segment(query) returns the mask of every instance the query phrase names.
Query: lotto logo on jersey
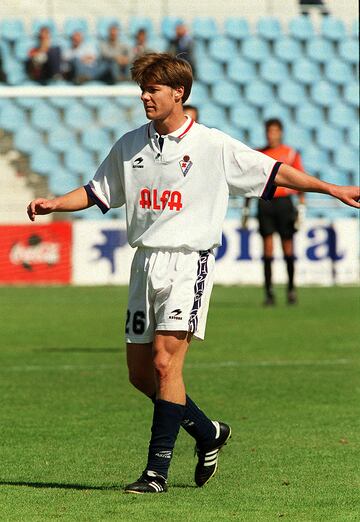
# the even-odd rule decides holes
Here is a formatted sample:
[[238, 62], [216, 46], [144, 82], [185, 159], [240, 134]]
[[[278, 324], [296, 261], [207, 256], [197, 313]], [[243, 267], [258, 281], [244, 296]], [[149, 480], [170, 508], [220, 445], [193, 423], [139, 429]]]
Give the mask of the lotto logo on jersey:
[[174, 191], [166, 190], [162, 191], [161, 195], [159, 194], [157, 189], [151, 189], [143, 188], [140, 193], [140, 198], [139, 203], [142, 209], [146, 209], [159, 210], [163, 210], [167, 207], [171, 210], [180, 211], [182, 207], [182, 194], [178, 191]]

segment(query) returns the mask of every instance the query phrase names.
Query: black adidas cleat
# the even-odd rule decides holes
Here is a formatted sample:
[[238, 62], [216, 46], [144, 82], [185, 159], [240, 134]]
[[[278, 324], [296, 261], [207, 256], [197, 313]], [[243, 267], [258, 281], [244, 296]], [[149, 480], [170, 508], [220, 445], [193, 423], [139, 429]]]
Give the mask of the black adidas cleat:
[[195, 447], [195, 451], [198, 457], [198, 462], [195, 471], [195, 482], [198, 487], [205, 485], [215, 474], [217, 470], [219, 453], [223, 446], [225, 446], [227, 442], [231, 437], [231, 430], [230, 426], [224, 423], [216, 421], [213, 422], [216, 428], [216, 436], [212, 444], [204, 449], [196, 445]]
[[145, 470], [139, 479], [135, 482], [130, 484], [125, 487], [125, 493], [143, 494], [146, 493], [158, 493], [167, 492], [167, 483], [166, 479], [162, 476], [152, 471]]

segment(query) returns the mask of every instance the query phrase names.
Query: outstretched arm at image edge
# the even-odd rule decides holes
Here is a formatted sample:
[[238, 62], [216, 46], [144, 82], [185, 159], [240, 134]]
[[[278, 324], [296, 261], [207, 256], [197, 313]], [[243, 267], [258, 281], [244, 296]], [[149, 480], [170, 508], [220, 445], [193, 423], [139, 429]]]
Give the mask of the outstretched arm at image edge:
[[34, 221], [37, 215], [45, 215], [54, 212], [69, 212], [86, 209], [94, 205], [94, 201], [89, 197], [84, 187], [80, 187], [62, 196], [57, 197], [53, 199], [38, 198], [30, 202], [27, 208], [27, 213], [31, 221]]
[[341, 186], [329, 183], [309, 175], [290, 166], [282, 163], [275, 178], [275, 185], [293, 189], [303, 192], [315, 192], [327, 194], [336, 198], [348, 205], [356, 208], [360, 208], [360, 187], [352, 186]]

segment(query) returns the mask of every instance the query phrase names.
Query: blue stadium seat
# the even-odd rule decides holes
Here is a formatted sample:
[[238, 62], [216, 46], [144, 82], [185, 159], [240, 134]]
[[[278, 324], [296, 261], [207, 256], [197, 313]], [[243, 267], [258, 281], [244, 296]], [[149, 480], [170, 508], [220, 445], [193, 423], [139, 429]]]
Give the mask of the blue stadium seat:
[[218, 31], [216, 22], [214, 18], [210, 17], [204, 17], [194, 17], [192, 25], [192, 33], [194, 38], [198, 39], [209, 40], [215, 37]]
[[305, 103], [306, 99], [306, 95], [304, 87], [302, 85], [291, 80], [281, 82], [278, 88], [278, 94], [280, 101], [291, 107], [296, 107]]
[[292, 63], [298, 60], [302, 57], [302, 53], [301, 46], [299, 42], [289, 37], [283, 37], [274, 42], [274, 55], [287, 63]]
[[0, 127], [6, 131], [13, 132], [27, 125], [27, 119], [25, 113], [25, 111], [13, 103], [9, 102], [0, 108]]
[[104, 39], [106, 39], [108, 35], [109, 26], [116, 25], [120, 28], [121, 28], [121, 24], [119, 18], [111, 16], [104, 16], [96, 19], [96, 34], [99, 38]]
[[20, 40], [16, 41], [14, 48], [14, 56], [17, 60], [21, 62], [25, 62], [27, 60], [28, 56], [30, 50], [37, 45], [37, 41], [34, 37], [24, 37]]
[[165, 16], [162, 18], [161, 25], [161, 35], [165, 38], [169, 40], [173, 39], [175, 36], [175, 30], [177, 25], [183, 22], [183, 19], [177, 16]]
[[0, 34], [3, 39], [7, 41], [12, 42], [23, 39], [26, 33], [24, 23], [22, 19], [16, 18], [12, 18], [8, 19], [4, 19], [0, 21]]
[[89, 126], [93, 123], [92, 113], [90, 109], [86, 107], [79, 102], [75, 102], [68, 107], [65, 107], [64, 112], [64, 120], [67, 125], [72, 129], [80, 131]]
[[335, 42], [343, 40], [346, 36], [346, 31], [344, 23], [342, 20], [335, 18], [331, 16], [322, 17], [321, 28], [321, 33], [323, 37]]
[[330, 167], [326, 166], [319, 174], [319, 177], [327, 182], [342, 185], [349, 185], [350, 183], [348, 172], [332, 164]]
[[314, 28], [310, 17], [306, 16], [299, 16], [290, 20], [288, 27], [289, 27], [289, 35], [298, 40], [303, 41], [311, 40], [314, 36]]
[[97, 152], [105, 150], [109, 151], [112, 145], [109, 134], [106, 130], [101, 128], [95, 127], [91, 127], [86, 129], [85, 128], [81, 136], [81, 140], [82, 144], [85, 148], [91, 152]]
[[35, 97], [18, 97], [14, 99], [16, 100], [16, 104], [20, 106], [22, 108], [28, 110], [30, 110], [39, 103], [39, 98]]
[[48, 100], [52, 106], [58, 109], [64, 110], [65, 108], [70, 107], [79, 103], [75, 101], [73, 97], [69, 96], [60, 96], [62, 97], [57, 96], [53, 96], [48, 98]]
[[53, 129], [52, 128], [60, 122], [60, 119], [58, 111], [50, 105], [50, 104], [43, 100], [39, 100], [37, 104], [32, 108], [31, 115], [31, 121], [32, 125], [39, 129], [44, 131]]
[[273, 41], [280, 37], [282, 33], [281, 25], [278, 19], [274, 17], [264, 17], [259, 19], [256, 25], [257, 33], [258, 35], [266, 40]]
[[143, 125], [148, 122], [144, 109], [143, 105], [141, 104], [137, 104], [139, 105], [134, 106], [130, 114], [130, 120], [133, 129]]
[[[138, 96], [122, 96], [114, 97], [113, 100], [118, 106], [124, 109], [130, 109], [140, 104], [140, 97], [141, 93], [139, 88], [139, 92]], [[134, 86], [134, 84], [129, 82], [128, 84], [124, 82], [123, 81], [122, 85], [126, 86], [128, 85], [132, 87]]]
[[283, 79], [287, 77], [287, 68], [285, 64], [281, 61], [275, 58], [269, 58], [269, 59], [261, 63], [260, 68], [260, 74], [262, 78], [273, 85], [279, 84]]
[[248, 22], [246, 18], [229, 17], [225, 19], [224, 26], [224, 34], [229, 37], [233, 38], [234, 40], [241, 41], [249, 37], [250, 35], [250, 31]]
[[237, 126], [229, 124], [230, 123], [225, 123], [221, 128], [220, 130], [235, 139], [243, 142], [244, 140], [244, 132], [237, 127]]
[[122, 124], [126, 120], [126, 116], [124, 110], [116, 105], [112, 102], [107, 101], [98, 111], [98, 124], [105, 128], [112, 129], [117, 127]]
[[65, 19], [63, 26], [63, 34], [67, 37], [71, 37], [71, 36], [74, 32], [78, 31], [82, 32], [85, 36], [87, 36], [89, 31], [88, 24], [87, 20], [85, 18], [75, 17], [69, 17]]
[[208, 85], [215, 84], [224, 78], [224, 74], [223, 67], [217, 62], [210, 60], [203, 60], [202, 62], [198, 63], [197, 68], [197, 79]]
[[269, 44], [261, 38], [254, 36], [248, 38], [243, 42], [242, 47], [242, 55], [247, 59], [255, 63], [259, 63], [268, 59], [270, 51], [269, 48]]
[[262, 110], [262, 117], [265, 121], [269, 119], [275, 118], [280, 119], [285, 126], [289, 125], [291, 120], [290, 109], [281, 103], [274, 102], [269, 105], [264, 107]]
[[234, 104], [238, 103], [241, 97], [239, 87], [235, 84], [226, 80], [223, 80], [213, 85], [212, 90], [212, 97], [215, 102], [221, 106], [225, 107], [229, 107]]
[[31, 35], [35, 37], [38, 35], [39, 31], [42, 27], [46, 27], [50, 30], [52, 37], [52, 38], [56, 38], [58, 34], [58, 30], [54, 19], [52, 18], [36, 18], [32, 20], [31, 27]]
[[226, 119], [224, 109], [211, 103], [209, 103], [202, 106], [201, 111], [201, 123], [210, 127], [214, 127], [219, 129], [226, 123]]
[[14, 135], [14, 142], [15, 148], [19, 151], [23, 153], [30, 154], [38, 147], [42, 140], [40, 133], [39, 133], [30, 126], [24, 126], [24, 127], [17, 129]]
[[168, 47], [168, 42], [165, 38], [158, 36], [154, 35], [149, 37], [148, 41], [148, 45], [150, 49], [156, 52], [166, 52]]
[[76, 143], [76, 137], [75, 133], [67, 128], [60, 124], [49, 130], [48, 139], [48, 144], [54, 151], [62, 153], [73, 148]]
[[347, 135], [346, 142], [350, 145], [355, 149], [358, 149], [360, 140], [359, 126], [358, 121], [349, 128], [347, 130], [346, 137]]
[[100, 96], [85, 96], [81, 99], [84, 104], [84, 105], [92, 109], [99, 109], [106, 101], [104, 97]]
[[49, 173], [48, 180], [49, 191], [55, 196], [58, 196], [71, 191], [75, 189], [79, 186], [79, 182], [76, 176], [72, 175], [70, 171], [59, 166]]
[[344, 100], [351, 105], [355, 107], [359, 107], [359, 86], [358, 82], [354, 81], [344, 87]]
[[323, 110], [319, 107], [310, 103], [306, 103], [296, 107], [295, 118], [296, 122], [305, 128], [312, 130], [316, 129], [324, 123], [324, 117]]
[[341, 41], [338, 45], [338, 53], [341, 59], [349, 63], [354, 66], [357, 66], [359, 62], [359, 42], [353, 38], [349, 38]]
[[222, 63], [227, 63], [232, 61], [237, 52], [237, 48], [235, 43], [232, 39], [222, 36], [217, 36], [210, 41], [209, 47], [209, 51], [210, 57]]
[[326, 63], [331, 60], [334, 56], [334, 51], [333, 44], [329, 41], [320, 37], [316, 37], [306, 43], [306, 52], [308, 57], [314, 61], [320, 63]]
[[339, 97], [336, 88], [331, 84], [325, 80], [321, 80], [320, 82], [313, 84], [310, 88], [311, 97], [313, 101], [322, 107], [329, 107], [338, 101]]
[[209, 102], [209, 97], [208, 88], [202, 83], [198, 81], [194, 81], [191, 92], [189, 103], [198, 107], [200, 107], [205, 103]]
[[308, 149], [312, 142], [311, 130], [298, 126], [293, 125], [295, 124], [291, 124], [286, 126], [285, 133], [285, 142], [296, 150], [298, 150], [302, 153], [304, 151]]
[[259, 149], [265, 147], [266, 143], [266, 139], [265, 130], [263, 125], [258, 124], [250, 129], [249, 134], [249, 146], [255, 149]]
[[257, 109], [248, 104], [236, 103], [233, 107], [230, 112], [230, 119], [233, 125], [243, 130], [248, 130], [254, 126], [254, 122], [258, 122], [259, 118]]
[[354, 77], [352, 73], [350, 65], [349, 65], [341, 60], [334, 59], [325, 64], [325, 75], [328, 80], [333, 83], [337, 85], [345, 85], [352, 81]]
[[7, 84], [12, 85], [21, 85], [25, 84], [27, 78], [24, 69], [23, 64], [17, 61], [13, 60], [12, 59], [11, 66], [6, 72], [7, 76]]
[[111, 129], [113, 144], [125, 134], [133, 130], [134, 130], [134, 126], [129, 122], [120, 122], [118, 126]]
[[359, 160], [359, 152], [353, 148], [346, 145], [343, 145], [338, 148], [335, 151], [334, 157], [336, 166], [343, 169], [348, 172], [355, 174], [354, 182], [358, 185]]
[[89, 180], [93, 176], [96, 170], [96, 165], [93, 158], [93, 155], [89, 152], [83, 149], [82, 147], [74, 146], [71, 150], [65, 151], [64, 156], [64, 167], [74, 174], [86, 174]]
[[273, 102], [273, 95], [271, 87], [267, 84], [259, 80], [252, 81], [254, 82], [248, 83], [245, 87], [245, 95], [247, 100], [253, 105], [257, 107], [264, 107], [269, 104]]
[[300, 83], [307, 85], [310, 85], [317, 82], [321, 79], [321, 75], [320, 68], [318, 64], [310, 60], [304, 58], [294, 62], [293, 67], [293, 75], [294, 79]]
[[329, 163], [329, 159], [328, 154], [325, 150], [322, 150], [314, 145], [303, 151], [302, 157], [305, 169], [309, 172], [313, 174], [317, 174], [323, 170]]
[[358, 121], [356, 113], [353, 108], [346, 104], [339, 102], [329, 108], [329, 113], [328, 115], [329, 123], [341, 129], [345, 129], [350, 128]]
[[227, 74], [228, 78], [241, 85], [244, 85], [256, 79], [257, 77], [256, 69], [255, 64], [241, 58], [235, 56], [234, 60], [229, 63], [227, 67]]
[[140, 29], [145, 29], [147, 33], [148, 37], [151, 37], [153, 33], [153, 22], [151, 18], [144, 16], [131, 16], [129, 20], [128, 28], [128, 32], [129, 36], [134, 37]]
[[42, 146], [40, 145], [34, 149], [31, 155], [30, 160], [30, 166], [33, 171], [41, 175], [49, 175], [49, 173], [54, 171], [58, 168], [59, 164], [59, 160], [57, 154], [49, 149], [48, 147]]
[[360, 25], [359, 17], [352, 22], [351, 35], [353, 38], [358, 39], [359, 37], [359, 23]]
[[329, 125], [324, 125], [316, 130], [316, 140], [319, 146], [324, 149], [328, 151], [335, 151], [343, 142], [343, 136], [341, 130]]

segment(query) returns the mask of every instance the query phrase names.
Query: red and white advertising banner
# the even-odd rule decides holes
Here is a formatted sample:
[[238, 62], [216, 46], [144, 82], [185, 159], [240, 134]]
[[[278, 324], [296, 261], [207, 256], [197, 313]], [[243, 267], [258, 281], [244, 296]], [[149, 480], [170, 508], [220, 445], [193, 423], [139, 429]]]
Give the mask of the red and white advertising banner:
[[[359, 282], [358, 228], [356, 219], [337, 220], [332, 226], [327, 220], [315, 219], [307, 219], [295, 237], [296, 271], [296, 281], [298, 285], [317, 284], [315, 285], [352, 284]], [[134, 251], [127, 243], [126, 224], [122, 221], [115, 220], [103, 222], [74, 222], [73, 239], [74, 243], [73, 254], [73, 283], [87, 285], [116, 284], [127, 284], [129, 280], [130, 266]], [[262, 241], [259, 235], [257, 219], [250, 219], [248, 230], [241, 229], [238, 220], [226, 220], [223, 229], [223, 245], [216, 250], [217, 260], [215, 282], [221, 284], [255, 284], [259, 285], [263, 283], [262, 251]], [[275, 236], [275, 247], [273, 269], [274, 283], [285, 283], [287, 275], [279, 238]]]
[[72, 224], [65, 222], [59, 222], [45, 225], [38, 224], [20, 225], [0, 225], [0, 283], [13, 284], [24, 283], [28, 284], [59, 283], [70, 283], [72, 276], [71, 262], [72, 238]]

